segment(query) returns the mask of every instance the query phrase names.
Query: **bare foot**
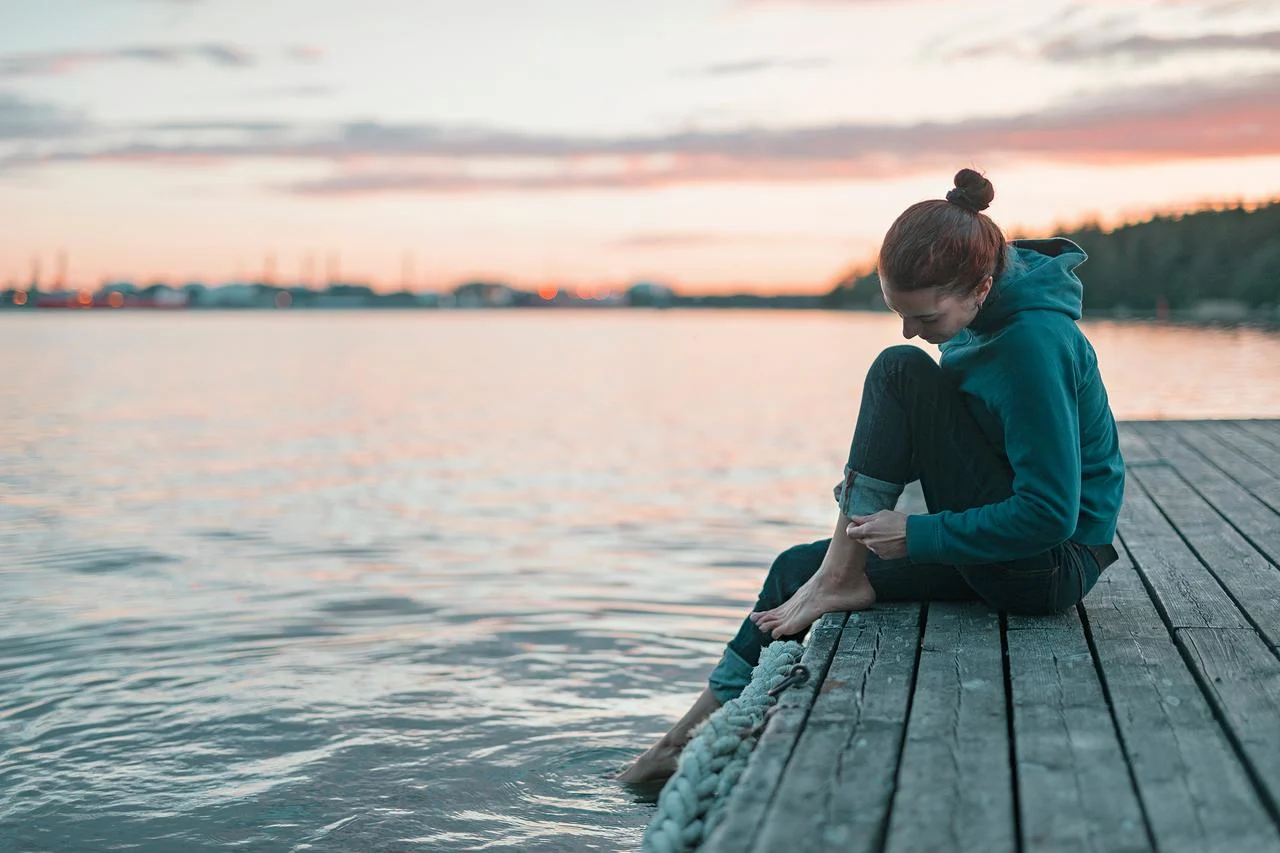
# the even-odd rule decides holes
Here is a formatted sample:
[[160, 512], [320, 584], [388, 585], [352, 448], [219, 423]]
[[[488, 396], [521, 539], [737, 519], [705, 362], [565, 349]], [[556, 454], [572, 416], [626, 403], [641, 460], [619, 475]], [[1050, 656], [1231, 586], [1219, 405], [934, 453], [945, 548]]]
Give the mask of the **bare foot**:
[[626, 770], [617, 777], [618, 781], [634, 787], [648, 787], [662, 784], [676, 772], [680, 752], [693, 736], [698, 726], [720, 707], [720, 702], [707, 686], [678, 722]]
[[852, 581], [820, 570], [801, 587], [787, 602], [772, 610], [753, 612], [750, 617], [760, 630], [769, 633], [774, 639], [796, 635], [807, 629], [826, 612], [864, 610], [874, 605], [876, 599], [875, 592], [865, 574], [861, 573]]
[[628, 785], [645, 787], [658, 785], [666, 782], [676, 771], [682, 746], [670, 742], [665, 736], [652, 746], [634, 762], [632, 766], [617, 776], [618, 781]]

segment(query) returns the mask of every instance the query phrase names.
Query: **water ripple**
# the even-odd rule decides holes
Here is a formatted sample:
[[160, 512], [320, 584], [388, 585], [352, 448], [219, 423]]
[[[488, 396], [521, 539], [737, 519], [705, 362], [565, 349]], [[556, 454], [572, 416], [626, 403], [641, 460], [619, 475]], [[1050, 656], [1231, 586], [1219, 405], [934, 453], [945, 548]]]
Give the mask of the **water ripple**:
[[[774, 553], [831, 532], [830, 486], [840, 475], [858, 400], [857, 369], [896, 338], [888, 318], [849, 314], [447, 315], [0, 317], [0, 357], [22, 366], [0, 388], [0, 850], [81, 851], [635, 850], [653, 807], [616, 786], [612, 775], [686, 708], [752, 600]], [[1127, 416], [1280, 415], [1280, 338], [1100, 324], [1090, 327], [1118, 411]]]

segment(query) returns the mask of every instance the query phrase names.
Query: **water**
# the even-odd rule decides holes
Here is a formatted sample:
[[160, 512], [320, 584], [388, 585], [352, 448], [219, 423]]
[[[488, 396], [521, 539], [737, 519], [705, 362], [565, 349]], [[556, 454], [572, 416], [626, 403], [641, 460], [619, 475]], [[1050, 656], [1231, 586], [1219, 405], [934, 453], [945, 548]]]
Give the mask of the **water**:
[[[613, 784], [611, 775], [686, 707], [745, 610], [772, 555], [787, 545], [830, 535], [830, 487], [840, 475], [866, 364], [897, 336], [891, 318], [856, 314], [675, 312], [109, 315], [92, 313], [0, 317], [0, 851], [634, 850], [653, 807]], [[1120, 417], [1280, 416], [1280, 337], [1258, 332], [1089, 325]]]

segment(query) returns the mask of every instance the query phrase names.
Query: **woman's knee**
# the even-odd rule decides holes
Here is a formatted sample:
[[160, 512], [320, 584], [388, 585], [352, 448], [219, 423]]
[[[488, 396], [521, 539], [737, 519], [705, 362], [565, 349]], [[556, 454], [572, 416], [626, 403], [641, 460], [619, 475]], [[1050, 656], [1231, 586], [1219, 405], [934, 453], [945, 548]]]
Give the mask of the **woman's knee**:
[[905, 374], [923, 370], [933, 372], [939, 369], [938, 365], [926, 352], [915, 346], [901, 344], [889, 347], [882, 351], [873, 362], [868, 372], [868, 376], [889, 376]]

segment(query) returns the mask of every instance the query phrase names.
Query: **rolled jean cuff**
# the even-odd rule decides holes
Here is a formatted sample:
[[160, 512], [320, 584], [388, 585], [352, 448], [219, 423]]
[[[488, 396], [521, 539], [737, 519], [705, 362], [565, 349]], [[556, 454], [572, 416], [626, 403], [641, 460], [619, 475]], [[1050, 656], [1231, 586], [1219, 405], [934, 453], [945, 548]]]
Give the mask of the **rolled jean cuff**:
[[895, 508], [904, 488], [904, 484], [893, 483], [876, 479], [855, 471], [848, 464], [845, 469], [845, 479], [835, 488], [835, 496], [843, 515], [850, 517], [870, 515], [881, 510], [891, 510]]
[[711, 692], [722, 705], [739, 696], [750, 682], [754, 667], [730, 647], [726, 647], [722, 658], [710, 675], [708, 681]]

